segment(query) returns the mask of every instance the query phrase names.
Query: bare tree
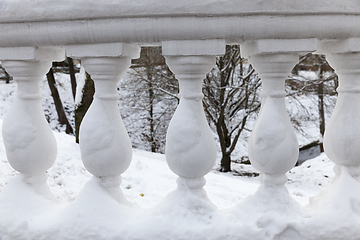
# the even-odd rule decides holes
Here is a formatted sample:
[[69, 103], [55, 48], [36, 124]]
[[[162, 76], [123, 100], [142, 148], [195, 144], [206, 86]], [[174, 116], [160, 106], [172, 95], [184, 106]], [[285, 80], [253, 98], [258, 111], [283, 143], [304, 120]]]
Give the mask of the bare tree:
[[162, 55], [160, 47], [142, 47], [140, 59], [133, 60], [131, 70], [128, 78], [124, 78], [120, 83], [120, 87], [126, 89], [126, 91], [120, 91], [121, 99], [120, 104], [122, 104], [121, 113], [125, 124], [133, 141], [133, 146], [139, 148], [141, 144], [145, 150], [163, 153], [165, 148], [165, 137], [168, 124], [175, 110], [178, 103], [177, 92], [178, 94], [178, 87], [177, 82], [174, 76], [168, 68]]
[[225, 56], [217, 58], [216, 65], [207, 76], [204, 82], [203, 92], [205, 96], [203, 100], [204, 108], [211, 125], [215, 130], [218, 135], [222, 154], [221, 165], [220, 171], [226, 172], [231, 171], [231, 155], [235, 148], [240, 136], [244, 130], [248, 130], [246, 127], [249, 119], [257, 115], [261, 103], [259, 95], [261, 84], [260, 79], [251, 65], [249, 65], [245, 59], [241, 57], [239, 45], [226, 46], [226, 51]]
[[[318, 119], [310, 119], [313, 120], [317, 120], [318, 122], [319, 131], [321, 138], [324, 136], [325, 130], [325, 124], [326, 120], [325, 113], [330, 111], [334, 106], [334, 101], [328, 101], [332, 97], [337, 95], [336, 89], [338, 86], [338, 78], [334, 71], [326, 60], [325, 55], [315, 54], [310, 53], [300, 57], [300, 61], [294, 68], [290, 76], [287, 80], [287, 97], [299, 104], [296, 105], [308, 112], [307, 107], [305, 106], [298, 100], [300, 96], [304, 96], [315, 97], [314, 102], [315, 100], [318, 110]], [[300, 132], [303, 132], [300, 122], [294, 121], [296, 129]], [[320, 151], [323, 152], [322, 138], [319, 142], [320, 146]], [[331, 106], [325, 103], [330, 102]], [[292, 119], [296, 119], [293, 116]]]

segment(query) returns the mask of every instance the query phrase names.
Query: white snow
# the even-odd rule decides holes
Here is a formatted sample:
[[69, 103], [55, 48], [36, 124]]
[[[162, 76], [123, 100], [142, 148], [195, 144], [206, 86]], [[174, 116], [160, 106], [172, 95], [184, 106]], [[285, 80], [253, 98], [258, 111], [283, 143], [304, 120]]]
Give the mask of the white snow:
[[[9, 239], [27, 239], [32, 235], [36, 239], [116, 239], [116, 236], [127, 236], [121, 239], [182, 239], [185, 230], [194, 237], [188, 239], [220, 239], [227, 234], [245, 239], [265, 239], [265, 232], [256, 226], [258, 218], [264, 219], [263, 212], [275, 205], [269, 198], [250, 196], [255, 193], [260, 184], [258, 178], [234, 176], [230, 173], [220, 173], [214, 170], [206, 176], [207, 184], [205, 188], [209, 198], [221, 211], [215, 209], [211, 212], [195, 213], [176, 203], [182, 199], [187, 199], [185, 195], [178, 196], [177, 193], [165, 201], [166, 196], [176, 188], [176, 175], [171, 172], [167, 165], [163, 155], [134, 150], [132, 162], [128, 170], [122, 175], [123, 179], [121, 188], [129, 202], [136, 206], [131, 208], [118, 205], [96, 181], [86, 170], [81, 161], [79, 147], [74, 142], [74, 138], [63, 133], [54, 132], [58, 145], [58, 156], [54, 165], [48, 172], [49, 177], [47, 182], [51, 190], [60, 203], [56, 204], [35, 194], [29, 187], [20, 180], [24, 177], [16, 173], [9, 165], [6, 159], [4, 148], [0, 137], [0, 209], [5, 213], [1, 215], [0, 226], [9, 227], [5, 235], [13, 236]], [[307, 204], [309, 197], [320, 191], [322, 186], [328, 185], [333, 175], [331, 168], [333, 164], [323, 154], [316, 159], [308, 161], [303, 165], [292, 170], [288, 175], [289, 179], [287, 186], [292, 197], [302, 205]], [[265, 203], [269, 205], [258, 213], [258, 207]], [[278, 230], [273, 229], [269, 234], [274, 235]], [[15, 221], [16, 225], [8, 226]], [[243, 203], [248, 207], [242, 208]], [[286, 222], [287, 217], [281, 221]], [[252, 168], [246, 165], [243, 167]]]
[[[233, 173], [221, 173], [214, 170], [205, 176], [207, 183], [204, 188], [207, 194], [200, 191], [203, 201], [176, 185], [177, 176], [167, 166], [164, 155], [150, 153], [133, 149], [133, 157], [129, 168], [122, 176], [121, 190], [130, 205], [120, 205], [102, 186], [99, 179], [88, 173], [83, 165], [79, 148], [73, 137], [60, 132], [54, 132], [58, 147], [58, 154], [55, 163], [48, 171], [47, 185], [41, 183], [44, 176], [33, 179], [18, 173], [10, 167], [6, 157], [2, 137], [0, 137], [0, 240], [45, 239], [137, 239], [167, 239], [171, 240], [190, 239], [247, 239], [307, 239], [311, 240], [326, 239], [360, 239], [360, 197], [358, 191], [360, 187], [358, 169], [344, 167], [336, 169], [337, 178], [332, 169], [335, 165], [324, 154], [290, 170], [287, 174], [288, 180], [285, 187], [266, 185], [260, 187], [259, 177], [234, 176]], [[3, 115], [14, 97], [15, 83], [7, 84], [0, 81], [0, 124], [1, 129]], [[257, 172], [252, 166], [234, 163], [233, 168], [240, 172]], [[208, 204], [207, 197], [214, 205]]]

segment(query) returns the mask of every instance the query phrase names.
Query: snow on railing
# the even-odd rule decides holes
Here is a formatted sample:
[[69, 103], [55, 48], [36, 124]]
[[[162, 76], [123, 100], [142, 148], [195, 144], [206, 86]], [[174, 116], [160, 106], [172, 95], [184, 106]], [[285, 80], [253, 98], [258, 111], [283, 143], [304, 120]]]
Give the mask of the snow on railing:
[[[359, 81], [360, 65], [360, 4], [357, 0], [335, 1], [225, 1], [185, 1], [170, 3], [166, 1], [150, 0], [136, 2], [118, 1], [42, 1], [25, 0], [21, 1], [4, 1], [0, 3], [0, 59], [5, 68], [14, 78], [18, 86], [17, 98], [4, 119], [2, 132], [8, 161], [19, 174], [11, 180], [0, 194], [0, 239], [245, 239], [360, 239], [360, 151], [360, 128]], [[180, 83], [180, 103], [168, 128], [166, 158], [170, 169], [178, 176], [177, 189], [168, 195], [164, 202], [150, 210], [139, 210], [129, 203], [120, 189], [121, 177], [131, 162], [131, 144], [117, 107], [118, 94], [115, 87], [119, 78], [129, 67], [131, 58], [139, 57], [139, 45], [161, 45], [167, 63]], [[203, 187], [206, 183], [204, 176], [213, 168], [216, 157], [216, 146], [202, 108], [202, 80], [215, 62], [215, 57], [224, 54], [226, 43], [239, 43], [244, 53], [262, 78], [262, 106], [249, 143], [249, 156], [253, 166], [261, 172], [261, 185], [257, 192], [231, 210], [219, 211], [209, 200]], [[324, 138], [325, 151], [334, 163], [336, 176], [331, 185], [310, 200], [309, 206], [304, 208], [291, 198], [285, 185], [287, 179], [285, 173], [294, 166], [298, 153], [298, 143], [286, 111], [284, 97], [284, 80], [298, 60], [299, 54], [314, 51], [324, 53], [339, 75], [339, 99]], [[95, 81], [96, 89], [95, 99], [83, 121], [80, 133], [80, 148], [84, 166], [94, 176], [86, 185], [74, 202], [66, 206], [56, 200], [46, 183], [47, 171], [54, 163], [57, 153], [56, 142], [41, 109], [39, 82], [55, 60], [63, 60], [65, 56], [81, 58], [82, 64]]]

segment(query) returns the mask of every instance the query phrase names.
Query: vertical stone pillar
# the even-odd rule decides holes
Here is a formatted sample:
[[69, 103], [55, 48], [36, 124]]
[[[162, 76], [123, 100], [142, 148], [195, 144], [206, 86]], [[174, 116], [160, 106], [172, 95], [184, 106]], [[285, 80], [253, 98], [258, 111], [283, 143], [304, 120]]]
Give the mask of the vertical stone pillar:
[[[163, 54], [169, 67], [179, 81], [180, 91], [180, 102], [169, 125], [166, 141], [166, 148], [165, 153], [167, 162], [171, 170], [180, 177], [177, 179], [178, 188], [173, 194], [178, 202], [184, 201], [182, 204], [186, 207], [195, 209], [201, 206], [208, 205], [209, 201], [203, 188], [206, 182], [204, 177], [213, 167], [216, 159], [217, 149], [212, 132], [207, 123], [202, 104], [202, 82], [206, 75], [215, 64], [216, 56], [224, 54], [225, 48], [225, 42], [222, 40], [201, 40], [197, 41], [168, 41], [162, 43], [163, 50]], [[190, 204], [189, 198], [194, 199]]]
[[2, 132], [8, 160], [11, 166], [20, 173], [20, 176], [23, 177], [25, 182], [33, 186], [38, 193], [48, 198], [53, 198], [46, 184], [47, 175], [45, 171], [52, 166], [56, 158], [57, 152], [57, 145], [53, 134], [45, 118], [42, 108], [41, 101], [40, 82], [42, 81], [52, 65], [52, 61], [61, 61], [65, 58], [64, 50], [57, 48], [46, 48], [20, 47], [18, 48], [4, 48], [0, 49], [0, 56], [3, 66], [10, 75], [12, 75], [18, 86], [17, 96], [14, 103], [6, 114], [3, 124]]
[[[352, 239], [356, 236], [360, 236], [360, 198], [359, 194], [360, 188], [360, 138], [359, 140], [360, 131], [360, 39], [348, 39], [342, 40], [320, 42], [318, 51], [326, 54], [326, 58], [337, 74], [339, 78], [338, 97], [337, 102], [325, 131], [324, 140], [324, 150], [329, 159], [335, 163], [334, 171], [335, 176], [330, 185], [326, 187], [317, 195], [311, 198], [309, 206], [313, 212], [313, 217], [307, 221], [303, 231], [305, 239], [328, 239], [336, 237], [346, 239]], [[320, 235], [319, 230], [323, 226], [327, 226], [327, 231], [322, 231]], [[308, 229], [315, 229], [309, 232]]]
[[320, 50], [326, 53], [326, 58], [339, 76], [338, 99], [331, 118], [328, 124], [324, 138], [324, 148], [327, 155], [336, 165], [334, 170], [336, 174], [337, 179], [342, 172], [346, 172], [354, 177], [358, 177], [360, 173], [360, 140], [358, 137], [360, 134], [360, 129], [359, 125], [360, 121], [360, 39], [349, 39], [342, 41], [323, 43]]
[[78, 45], [66, 46], [66, 52], [68, 57], [81, 58], [81, 62], [85, 69], [91, 76], [95, 84], [95, 91], [94, 100], [83, 120], [80, 129], [80, 145], [82, 160], [87, 170], [95, 176], [94, 178], [101, 186], [107, 190], [116, 201], [123, 203], [127, 202], [122, 193], [119, 187], [121, 183], [121, 174], [126, 171], [130, 164], [132, 156], [132, 146], [128, 135], [120, 115], [117, 102], [119, 98], [117, 91], [117, 83], [121, 75], [125, 74], [131, 63], [131, 58], [137, 58], [140, 54], [140, 47], [119, 43], [112, 43], [110, 44], [100, 44]]
[[[247, 199], [242, 206], [245, 209], [243, 215], [248, 210], [255, 213], [248, 218], [254, 220], [259, 227], [265, 230], [266, 234], [272, 238], [281, 239], [286, 239], [289, 233], [292, 239], [302, 239], [294, 228], [286, 219], [290, 218], [295, 219], [301, 216], [301, 211], [298, 205], [291, 197], [285, 185], [287, 181], [286, 173], [294, 166], [298, 158], [299, 145], [285, 106], [285, 80], [293, 68], [299, 60], [299, 53], [304, 52], [315, 51], [317, 47], [317, 39], [297, 39], [291, 40], [283, 39], [266, 39], [246, 43], [241, 46], [242, 54], [249, 57], [249, 61], [260, 75], [262, 82], [262, 102], [260, 111], [252, 132], [249, 142], [249, 157], [252, 164], [255, 168], [261, 172], [260, 179], [261, 185], [255, 194]], [[279, 229], [274, 229], [273, 224], [277, 224]]]
[[299, 52], [313, 51], [316, 50], [316, 40], [312, 39], [284, 40], [259, 40], [255, 42], [246, 43], [241, 46], [244, 55], [249, 56], [249, 60], [262, 79], [262, 102], [261, 109], [253, 130], [249, 144], [249, 157], [252, 164], [257, 170], [261, 171], [261, 182], [263, 186], [270, 185], [284, 185], [287, 180], [285, 173], [291, 169], [296, 163], [298, 156], [298, 142], [286, 110], [285, 101], [285, 79], [299, 60]]

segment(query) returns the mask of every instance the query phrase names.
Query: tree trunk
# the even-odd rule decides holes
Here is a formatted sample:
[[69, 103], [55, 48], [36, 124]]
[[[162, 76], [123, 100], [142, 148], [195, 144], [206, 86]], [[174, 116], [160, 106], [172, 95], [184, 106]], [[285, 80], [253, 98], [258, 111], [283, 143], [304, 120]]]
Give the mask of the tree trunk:
[[6, 71], [2, 66], [0, 63], [0, 73], [1, 71], [4, 75], [4, 77], [6, 84], [10, 83], [10, 80], [12, 80], [12, 78]]
[[86, 73], [86, 78], [84, 87], [82, 90], [82, 98], [80, 104], [76, 106], [75, 113], [75, 130], [76, 142], [79, 143], [79, 133], [80, 127], [82, 120], [91, 104], [93, 100], [93, 96], [95, 92], [95, 88], [94, 83], [89, 74]]
[[73, 134], [73, 130], [66, 116], [57, 88], [55, 84], [55, 80], [52, 68], [51, 67], [49, 71], [47, 74], [47, 78], [48, 82], [54, 102], [58, 116], [58, 120], [60, 124], [65, 124], [66, 126], [66, 133], [69, 134]]
[[[154, 122], [154, 120], [153, 105], [151, 102], [150, 107], [149, 113], [150, 115], [150, 136], [151, 148], [151, 152], [156, 152], [156, 144], [154, 136], [155, 135]], [[151, 89], [149, 89], [149, 97], [152, 98], [153, 96], [153, 90]]]
[[[318, 86], [318, 101], [319, 119], [319, 128], [321, 135], [322, 139], [323, 139], [325, 131], [325, 121], [324, 108], [323, 83], [320, 83]], [[323, 141], [321, 141], [320, 146], [320, 151], [323, 152], [324, 152], [323, 143]]]
[[323, 139], [325, 131], [325, 123], [324, 104], [324, 97], [323, 72], [323, 64], [320, 64], [319, 69], [320, 84], [318, 86], [318, 101], [319, 119], [319, 130], [321, 135], [320, 150], [322, 152], [324, 152], [323, 141]]
[[69, 65], [69, 72], [71, 83], [72, 88], [72, 92], [74, 100], [75, 100], [76, 94], [76, 89], [77, 85], [76, 81], [74, 65], [72, 58], [68, 57], [67, 56], [67, 60]]
[[221, 166], [220, 171], [223, 172], [227, 172], [231, 171], [231, 154], [228, 152], [224, 152], [226, 153], [222, 153]]
[[153, 107], [154, 93], [152, 83], [152, 75], [151, 70], [152, 72], [151, 66], [149, 66], [147, 67], [148, 75], [148, 87], [149, 105], [149, 116], [150, 132], [150, 136], [151, 152], [156, 152], [157, 149], [155, 140], [154, 135], [155, 135], [154, 122], [154, 105]]
[[13, 78], [5, 71], [4, 71], [6, 79], [6, 84], [10, 83], [10, 80]]

